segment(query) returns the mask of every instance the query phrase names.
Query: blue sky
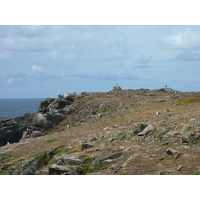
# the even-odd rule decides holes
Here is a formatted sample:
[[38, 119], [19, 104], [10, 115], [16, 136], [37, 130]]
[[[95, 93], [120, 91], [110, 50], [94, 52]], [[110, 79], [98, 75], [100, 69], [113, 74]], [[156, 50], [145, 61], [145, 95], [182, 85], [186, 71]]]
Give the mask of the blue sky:
[[116, 83], [125, 89], [137, 89], [142, 88], [157, 89], [167, 85], [175, 90], [186, 91], [200, 91], [200, 26], [140, 25], [123, 25], [119, 26], [115, 25], [73, 25], [52, 26], [32, 25], [10, 25], [8, 26], [0, 25], [0, 98], [18, 98], [57, 97], [57, 93], [71, 92], [94, 91], [99, 92], [111, 90]]

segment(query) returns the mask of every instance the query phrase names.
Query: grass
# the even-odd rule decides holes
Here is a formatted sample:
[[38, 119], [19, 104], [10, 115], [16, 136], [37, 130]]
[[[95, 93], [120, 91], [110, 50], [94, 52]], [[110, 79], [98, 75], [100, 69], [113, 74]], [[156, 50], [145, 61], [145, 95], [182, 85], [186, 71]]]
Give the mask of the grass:
[[200, 143], [199, 139], [198, 141], [194, 141], [193, 144], [195, 145]]
[[78, 151], [76, 150], [71, 150], [71, 152], [69, 148], [64, 148], [64, 145], [62, 145], [58, 147], [53, 153], [53, 155], [61, 155], [63, 153], [74, 153]]
[[85, 175], [86, 173], [90, 173], [97, 172], [103, 169], [111, 164], [111, 163], [100, 164], [100, 165], [95, 166], [91, 167], [91, 164], [93, 160], [91, 157], [89, 157], [83, 160], [83, 164], [82, 166], [78, 166], [77, 169], [78, 173], [81, 175]]
[[59, 139], [57, 138], [53, 139], [51, 139], [46, 141], [45, 143], [50, 143], [55, 141]]
[[193, 174], [195, 175], [200, 175], [200, 171], [198, 171]]
[[179, 99], [177, 101], [177, 105], [191, 104], [192, 103], [200, 102], [200, 97], [187, 97], [189, 98]]
[[162, 135], [158, 135], [157, 138], [161, 140], [165, 137]]
[[185, 129], [185, 131], [190, 131], [191, 129], [190, 125], [189, 127], [188, 125]]
[[69, 151], [69, 153], [74, 153], [78, 151], [79, 150], [71, 150], [73, 151]]
[[17, 154], [12, 152], [8, 152], [10, 153], [4, 153], [3, 156], [3, 161], [8, 162], [9, 162], [13, 159], [16, 158]]

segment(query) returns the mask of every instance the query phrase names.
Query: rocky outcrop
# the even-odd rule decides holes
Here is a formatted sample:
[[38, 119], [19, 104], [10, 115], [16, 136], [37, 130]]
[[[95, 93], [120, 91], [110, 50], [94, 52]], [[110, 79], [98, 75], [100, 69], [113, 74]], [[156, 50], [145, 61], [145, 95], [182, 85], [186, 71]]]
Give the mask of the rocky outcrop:
[[18, 142], [21, 138], [23, 134], [23, 132], [26, 128], [20, 125], [15, 119], [9, 118], [0, 118], [0, 146], [3, 146], [7, 144]]
[[159, 89], [160, 92], [173, 92], [175, 91], [171, 88], [166, 87], [164, 88]]
[[119, 91], [123, 89], [119, 86], [117, 85], [115, 85], [112, 90], [113, 91]]
[[47, 107], [56, 99], [54, 98], [48, 98], [46, 99], [40, 103], [38, 110], [38, 112], [45, 113], [46, 113], [47, 109]]

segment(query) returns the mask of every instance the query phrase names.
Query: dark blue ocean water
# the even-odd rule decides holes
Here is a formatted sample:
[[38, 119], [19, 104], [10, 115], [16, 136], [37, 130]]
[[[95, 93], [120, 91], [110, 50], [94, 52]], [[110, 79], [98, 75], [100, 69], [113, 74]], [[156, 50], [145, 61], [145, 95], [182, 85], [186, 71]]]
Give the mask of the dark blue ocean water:
[[0, 117], [7, 117], [14, 118], [22, 115], [25, 113], [36, 113], [40, 104], [40, 102], [44, 100], [44, 98], [32, 98], [28, 99], [29, 98], [25, 99], [0, 99]]

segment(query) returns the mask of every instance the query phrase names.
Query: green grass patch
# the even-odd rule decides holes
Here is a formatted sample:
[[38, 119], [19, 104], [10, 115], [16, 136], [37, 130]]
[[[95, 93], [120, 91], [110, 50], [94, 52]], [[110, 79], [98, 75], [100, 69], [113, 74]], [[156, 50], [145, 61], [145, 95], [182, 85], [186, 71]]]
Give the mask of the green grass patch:
[[188, 125], [185, 129], [185, 131], [190, 131], [191, 129], [190, 125], [189, 127]]
[[3, 155], [3, 159], [1, 159], [5, 162], [9, 162], [13, 159], [17, 157], [17, 154], [12, 152], [7, 152], [9, 153], [4, 153]]
[[191, 104], [192, 103], [200, 102], [200, 97], [187, 97], [189, 98], [179, 99], [177, 101], [177, 105]]
[[194, 141], [193, 144], [195, 145], [200, 143], [200, 141]]
[[45, 143], [51, 143], [59, 139], [57, 138], [53, 139], [51, 139], [46, 141]]
[[74, 153], [78, 151], [79, 150], [73, 150], [69, 151], [69, 153]]
[[158, 135], [157, 138], [161, 140], [165, 137], [162, 135]]
[[33, 155], [33, 157], [36, 159], [33, 161], [41, 163], [44, 165], [46, 165], [48, 163], [47, 154], [45, 151], [44, 152], [40, 152]]

